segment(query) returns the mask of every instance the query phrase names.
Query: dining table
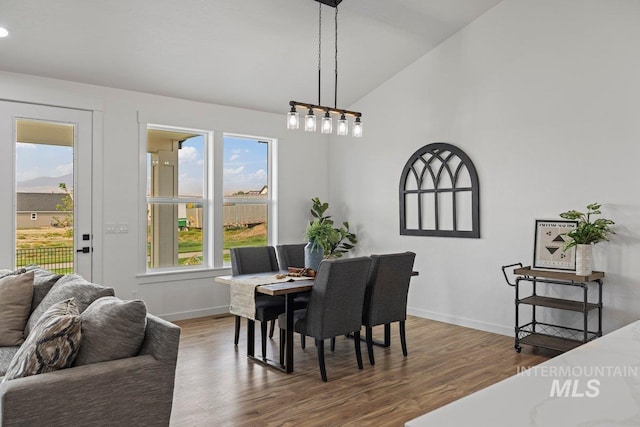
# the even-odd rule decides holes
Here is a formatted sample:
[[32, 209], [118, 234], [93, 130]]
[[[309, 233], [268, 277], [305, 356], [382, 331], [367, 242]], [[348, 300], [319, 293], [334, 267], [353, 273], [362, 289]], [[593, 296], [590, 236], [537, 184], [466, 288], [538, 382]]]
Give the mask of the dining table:
[[[256, 357], [255, 352], [255, 321], [250, 314], [246, 315], [247, 321], [247, 357], [256, 362], [277, 369], [286, 373], [292, 373], [294, 362], [294, 346], [293, 342], [294, 334], [293, 316], [294, 312], [294, 299], [296, 295], [310, 291], [313, 286], [314, 277], [299, 277], [289, 276], [287, 271], [275, 272], [256, 273], [239, 275], [227, 275], [214, 277], [215, 283], [229, 285], [230, 287], [251, 284], [256, 287], [254, 292], [271, 296], [284, 296], [285, 300], [286, 335], [284, 350], [284, 355], [280, 354], [280, 360], [276, 361], [268, 358], [266, 354]], [[385, 347], [390, 347], [390, 324], [385, 324], [384, 329], [384, 341], [373, 340], [374, 345]], [[414, 270], [411, 275], [416, 277], [420, 274]]]
[[216, 276], [215, 283], [229, 285], [230, 287], [249, 284], [254, 284], [256, 293], [272, 296], [283, 296], [285, 301], [286, 335], [284, 352], [279, 361], [271, 360], [264, 354], [259, 357], [255, 356], [255, 321], [250, 315], [244, 316], [248, 319], [247, 334], [247, 357], [255, 362], [272, 367], [286, 373], [293, 373], [294, 357], [293, 359], [294, 348], [293, 344], [294, 336], [293, 316], [294, 312], [294, 299], [296, 295], [310, 291], [313, 285], [313, 277], [297, 277], [287, 276], [287, 271], [277, 272], [255, 273], [251, 274]]

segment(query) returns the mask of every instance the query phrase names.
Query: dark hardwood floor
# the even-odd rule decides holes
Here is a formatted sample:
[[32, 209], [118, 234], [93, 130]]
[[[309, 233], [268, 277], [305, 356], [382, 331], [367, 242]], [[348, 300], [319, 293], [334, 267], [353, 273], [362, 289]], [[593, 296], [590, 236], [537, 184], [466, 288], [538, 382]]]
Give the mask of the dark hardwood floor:
[[[237, 348], [233, 346], [234, 317], [226, 316], [194, 319], [176, 322], [182, 329], [171, 425], [180, 426], [401, 426], [409, 420], [517, 373], [517, 368], [533, 366], [555, 355], [525, 347], [519, 354], [514, 351], [513, 338], [415, 317], [409, 317], [406, 324], [409, 357], [403, 357], [396, 324], [392, 325], [392, 342], [390, 348], [375, 347], [376, 366], [369, 365], [364, 342], [362, 347], [364, 370], [357, 370], [353, 339], [337, 338], [336, 351], [332, 354], [326, 344], [327, 383], [321, 382], [313, 340], [307, 339], [307, 349], [301, 349], [296, 335], [294, 374], [289, 375], [246, 360], [246, 321], [242, 323], [241, 339]], [[269, 342], [268, 352], [271, 358], [278, 358], [277, 329], [274, 339]], [[375, 336], [381, 339], [382, 328], [374, 329]], [[256, 328], [256, 343], [259, 349], [259, 328]]]

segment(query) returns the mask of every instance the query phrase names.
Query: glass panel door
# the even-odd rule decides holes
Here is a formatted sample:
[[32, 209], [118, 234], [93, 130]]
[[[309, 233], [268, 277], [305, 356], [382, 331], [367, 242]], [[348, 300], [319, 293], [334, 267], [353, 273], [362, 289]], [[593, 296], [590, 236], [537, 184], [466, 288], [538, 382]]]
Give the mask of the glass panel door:
[[0, 218], [4, 223], [14, 225], [0, 230], [3, 242], [13, 242], [11, 252], [0, 252], [1, 266], [22, 267], [34, 263], [46, 269], [62, 274], [75, 272], [90, 280], [92, 260], [91, 191], [91, 112], [8, 102], [1, 102], [0, 107], [0, 137], [3, 142], [0, 149], [3, 158], [14, 158], [12, 165], [3, 172], [0, 196], [6, 200], [13, 200], [13, 203], [0, 207]]

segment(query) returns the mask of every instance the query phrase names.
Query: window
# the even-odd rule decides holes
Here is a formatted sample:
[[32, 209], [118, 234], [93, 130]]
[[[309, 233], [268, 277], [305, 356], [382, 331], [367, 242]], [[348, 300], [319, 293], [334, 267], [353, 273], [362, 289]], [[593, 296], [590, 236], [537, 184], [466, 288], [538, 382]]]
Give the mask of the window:
[[16, 246], [15, 251], [16, 267], [23, 267], [30, 264], [46, 265], [48, 269], [60, 274], [74, 272], [74, 150], [75, 125], [68, 123], [21, 118], [15, 122], [16, 178]]
[[275, 176], [276, 141], [268, 138], [234, 135], [141, 122], [140, 137], [145, 160], [141, 174], [144, 200], [140, 204], [141, 214], [146, 220], [146, 229], [140, 230], [140, 267], [143, 272], [158, 273], [228, 267], [230, 263], [229, 249], [234, 247], [266, 245], [271, 243], [276, 232], [275, 215]]
[[209, 202], [210, 198], [207, 177], [208, 154], [211, 137], [210, 133], [206, 132], [152, 125], [147, 125], [147, 230], [146, 249], [147, 269], [170, 268], [209, 265], [207, 233]]
[[224, 201], [223, 212], [223, 260], [226, 265], [230, 263], [229, 254], [229, 248], [245, 246], [265, 246], [270, 241], [269, 236], [272, 231], [270, 216], [270, 208], [273, 191], [272, 185], [273, 177], [269, 170], [270, 148], [272, 144], [269, 140], [229, 135], [224, 135], [223, 164], [224, 173], [223, 182]]

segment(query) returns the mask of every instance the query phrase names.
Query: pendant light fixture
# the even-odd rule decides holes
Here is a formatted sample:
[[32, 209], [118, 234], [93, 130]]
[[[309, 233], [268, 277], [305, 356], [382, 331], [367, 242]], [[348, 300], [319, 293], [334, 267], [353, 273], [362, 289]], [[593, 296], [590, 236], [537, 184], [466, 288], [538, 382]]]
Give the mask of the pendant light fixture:
[[[333, 132], [333, 122], [332, 115], [340, 116], [337, 122], [337, 135], [345, 136], [349, 134], [349, 125], [347, 116], [354, 118], [352, 130], [353, 137], [362, 137], [362, 114], [359, 112], [346, 110], [337, 108], [338, 59], [338, 6], [343, 0], [316, 0], [319, 4], [318, 61], [318, 103], [314, 104], [295, 101], [289, 101], [290, 110], [287, 114], [287, 129], [299, 129], [299, 115], [296, 108], [308, 109], [308, 111], [304, 118], [304, 127], [305, 131], [316, 132], [316, 116], [313, 111], [324, 112], [320, 125], [320, 130], [322, 133], [329, 134]], [[335, 8], [335, 73], [334, 96], [334, 107], [321, 106], [321, 77], [322, 9], [323, 4]]]

